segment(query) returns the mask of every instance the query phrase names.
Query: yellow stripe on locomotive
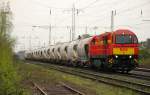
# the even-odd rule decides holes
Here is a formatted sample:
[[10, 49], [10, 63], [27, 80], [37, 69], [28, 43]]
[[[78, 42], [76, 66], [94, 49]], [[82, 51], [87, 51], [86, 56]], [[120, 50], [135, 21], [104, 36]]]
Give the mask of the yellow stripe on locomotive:
[[113, 48], [113, 54], [116, 55], [133, 55], [134, 53], [134, 48]]

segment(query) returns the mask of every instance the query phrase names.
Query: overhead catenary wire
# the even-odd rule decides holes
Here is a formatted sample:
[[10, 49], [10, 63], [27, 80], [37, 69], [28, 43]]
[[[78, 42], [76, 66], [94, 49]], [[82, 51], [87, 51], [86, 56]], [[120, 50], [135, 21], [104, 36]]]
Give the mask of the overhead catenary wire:
[[[96, 0], [87, 5], [81, 8], [78, 9], [83, 10], [85, 10], [91, 8], [95, 8], [94, 4], [95, 6], [97, 3], [97, 5], [102, 7], [110, 4], [114, 5], [112, 4], [117, 4], [121, 2], [119, 1], [118, 3], [118, 0], [111, 2], [110, 1], [98, 4], [98, 2], [102, 1], [100, 0]], [[108, 7], [110, 7], [109, 5]]]
[[[145, 2], [136, 6], [130, 8], [124, 9], [120, 11], [118, 11], [118, 9], [114, 9], [117, 10], [116, 14], [117, 15], [121, 14], [122, 13], [134, 10], [141, 7], [145, 7], [145, 6], [150, 4], [150, 0], [149, 2]], [[107, 14], [101, 14], [100, 17], [102, 17], [102, 18], [94, 20], [95, 21], [96, 21], [99, 20], [97, 21], [106, 20], [103, 18], [107, 16]], [[108, 13], [108, 12], [107, 11], [107, 13]], [[92, 20], [92, 22], [93, 22], [93, 21]]]
[[78, 9], [84, 10], [88, 8], [93, 5], [99, 1], [101, 0], [94, 0], [94, 1], [85, 6], [81, 8]]
[[[130, 11], [136, 9], [136, 8], [140, 8], [139, 5], [135, 7], [133, 9], [130, 8]], [[147, 5], [150, 4], [150, 2], [149, 3], [147, 2], [147, 3], [144, 3], [140, 5], [146, 4]], [[103, 21], [106, 20], [105, 18], [104, 20], [102, 18], [98, 20], [103, 20]], [[140, 23], [140, 25], [145, 23]], [[121, 12], [118, 12], [120, 13], [123, 12], [122, 10]], [[127, 9], [123, 11], [127, 11]], [[135, 25], [139, 25], [139, 24], [135, 24]], [[142, 6], [143, 7], [143, 6]], [[129, 8], [128, 9], [129, 9]], [[139, 17], [138, 17], [139, 18]], [[128, 26], [129, 26], [129, 25]]]
[[[93, 4], [99, 1], [100, 0], [95, 0], [95, 1], [84, 7], [83, 8], [83, 9], [86, 8], [91, 4]], [[50, 7], [50, 6], [47, 8], [54, 8], [56, 7]], [[58, 8], [59, 9], [65, 9], [63, 8]], [[36, 0], [32, 0], [34, 1]], [[145, 3], [144, 2], [144, 4], [145, 4]], [[45, 5], [44, 4], [44, 6], [45, 6]], [[120, 13], [120, 12], [119, 11], [119, 13]], [[118, 13], [117, 12], [117, 14], [118, 14]], [[56, 9], [57, 9], [57, 8], [56, 8]]]
[[40, 2], [39, 0], [29, 0], [35, 2], [37, 4], [46, 8], [57, 9], [67, 9], [69, 8], [57, 7], [53, 7]]
[[[108, 15], [109, 14], [110, 14], [110, 10], [105, 10], [106, 11], [102, 14], [97, 14], [96, 12], [97, 17], [101, 18], [99, 19], [95, 19], [95, 16], [93, 19], [91, 15], [87, 15], [92, 18], [90, 22], [89, 20], [87, 24], [86, 21], [83, 23], [86, 23], [86, 26], [82, 25], [84, 26], [80, 25], [77, 25], [76, 28], [83, 28], [87, 29], [88, 28], [92, 29], [94, 26], [89, 25], [90, 23], [93, 24], [96, 22], [98, 22], [94, 25], [98, 27], [98, 28], [101, 27], [99, 28], [104, 28], [104, 29], [109, 26], [105, 25], [107, 26], [104, 26], [104, 21], [107, 20], [111, 19], [107, 17]], [[137, 4], [134, 6], [132, 6], [128, 8], [126, 7], [124, 7], [120, 9], [119, 10], [119, 6], [117, 10], [116, 8], [117, 11], [117, 14], [115, 15], [120, 16], [118, 15], [122, 14], [126, 12], [129, 12], [135, 10], [139, 8], [139, 9], [146, 6], [150, 4], [150, 2], [148, 3], [149, 2], [145, 2], [141, 4]], [[70, 28], [72, 26], [68, 25], [64, 25], [64, 26], [59, 25], [58, 27], [58, 24], [70, 23], [70, 19], [71, 21], [70, 17], [66, 17], [66, 19], [62, 19], [60, 20], [56, 19], [57, 24], [56, 22], [55, 25], [52, 25], [52, 28], [62, 28], [64, 29], [68, 27]], [[95, 4], [99, 5], [96, 3], [102, 0], [94, 0], [94, 1], [90, 3], [83, 7], [82, 7], [78, 9], [83, 9], [84, 11], [89, 8], [93, 8], [93, 6], [97, 5]], [[39, 0], [38, 1], [38, 3], [36, 3], [36, 4], [40, 5], [49, 9], [53, 9], [53, 10], [57, 9], [61, 9], [63, 11], [65, 9], [72, 9], [70, 8], [62, 8], [52, 7], [48, 5], [41, 2], [39, 2]], [[145, 23], [141, 24], [143, 23], [138, 23], [137, 25], [135, 24], [130, 26], [133, 26], [133, 27], [138, 25], [142, 25]], [[95, 25], [98, 23], [101, 22], [103, 23], [103, 26], [102, 24], [100, 25]], [[40, 25], [44, 27], [42, 28], [49, 29], [45, 27], [47, 25]], [[79, 17], [83, 17], [85, 16], [79, 15], [77, 16]], [[115, 3], [115, 2], [104, 2], [107, 3]], [[32, 25], [21, 25], [24, 26], [29, 26], [29, 27]], [[107, 5], [102, 5], [100, 8], [103, 6], [105, 7]], [[116, 3], [118, 1], [118, 5], [120, 2], [117, 0]], [[89, 14], [91, 14], [90, 11]], [[81, 20], [80, 23], [82, 20], [81, 18]], [[37, 0], [33, 0], [35, 1]], [[109, 13], [107, 12], [109, 11]], [[49, 26], [48, 24], [47, 26]], [[124, 26], [123, 24], [122, 26]], [[129, 26], [131, 25], [127, 25]], [[105, 18], [107, 19], [104, 19]]]
[[116, 15], [118, 15], [122, 13], [128, 12], [134, 10], [138, 8], [144, 7], [150, 4], [150, 1], [146, 2], [145, 2], [136, 6], [125, 9], [118, 12], [117, 13]]
[[[137, 23], [139, 24], [135, 24], [127, 25], [129, 24], [119, 25], [115, 26], [116, 29], [122, 27], [128, 27], [134, 29], [142, 30], [140, 26], [145, 24], [149, 24], [147, 23]], [[148, 27], [149, 27], [149, 26], [148, 25]]]
[[[90, 4], [94, 4], [96, 2], [100, 0], [95, 0], [95, 1], [89, 4], [90, 6]], [[88, 6], [88, 4], [87, 6], [82, 9], [89, 7]], [[53, 8], [51, 7], [50, 7], [48, 8]], [[66, 21], [65, 19], [64, 21]], [[145, 3], [144, 2], [144, 4], [145, 4]], [[119, 11], [119, 13], [120, 13], [120, 12]], [[117, 12], [117, 14], [118, 14], [118, 13]], [[103, 14], [103, 16], [104, 16], [104, 15]], [[101, 20], [101, 19], [100, 18], [100, 20]], [[96, 19], [96, 21], [97, 21], [97, 20]], [[61, 20], [61, 22], [62, 22], [62, 21]]]
[[[93, 3], [98, 1], [96, 0], [92, 3], [95, 4]], [[65, 19], [64, 21], [66, 21]], [[144, 4], [145, 4], [145, 3], [144, 2]], [[49, 6], [49, 8], [50, 8], [50, 7]], [[120, 13], [120, 12], [119, 11], [119, 13]], [[62, 21], [61, 20], [61, 22], [62, 22]]]
[[[118, 0], [116, 0], [115, 2], [105, 2], [106, 3], [98, 4], [100, 6], [101, 6], [100, 9], [102, 9], [103, 7], [110, 7], [110, 6], [108, 6], [109, 4], [113, 4], [118, 2]], [[87, 5], [85, 9], [83, 6], [82, 8], [79, 8], [79, 10], [82, 10], [83, 11], [83, 14], [86, 9], [91, 8], [90, 6], [93, 6], [89, 4], [90, 6]], [[93, 17], [100, 17], [100, 16], [103, 16], [101, 14], [98, 14], [99, 12], [98, 13], [96, 13], [96, 16]], [[91, 12], [88, 12], [89, 14], [85, 14], [88, 15], [88, 17], [92, 14]], [[81, 16], [84, 17], [84, 16], [82, 16], [82, 14], [80, 14], [80, 18]], [[105, 12], [106, 12], [106, 9]], [[92, 7], [93, 8], [93, 7]], [[100, 12], [101, 13], [101, 12]]]

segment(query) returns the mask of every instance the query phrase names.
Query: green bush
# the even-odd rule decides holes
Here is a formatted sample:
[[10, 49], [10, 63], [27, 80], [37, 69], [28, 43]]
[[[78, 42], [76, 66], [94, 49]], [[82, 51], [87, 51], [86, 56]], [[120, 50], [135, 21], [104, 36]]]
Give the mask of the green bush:
[[145, 59], [150, 58], [150, 50], [148, 49], [144, 49], [140, 50], [140, 53], [141, 59]]

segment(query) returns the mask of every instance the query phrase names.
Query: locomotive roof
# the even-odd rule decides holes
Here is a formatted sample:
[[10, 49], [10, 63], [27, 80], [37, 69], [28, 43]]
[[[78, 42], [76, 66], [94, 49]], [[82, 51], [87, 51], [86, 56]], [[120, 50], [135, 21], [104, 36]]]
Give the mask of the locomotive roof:
[[111, 32], [106, 32], [99, 35], [102, 36], [103, 36], [111, 34], [126, 34], [135, 35], [133, 32], [127, 29], [118, 29], [118, 30]]
[[127, 29], [121, 29], [117, 30], [111, 33], [116, 34], [126, 34], [135, 35], [133, 32]]

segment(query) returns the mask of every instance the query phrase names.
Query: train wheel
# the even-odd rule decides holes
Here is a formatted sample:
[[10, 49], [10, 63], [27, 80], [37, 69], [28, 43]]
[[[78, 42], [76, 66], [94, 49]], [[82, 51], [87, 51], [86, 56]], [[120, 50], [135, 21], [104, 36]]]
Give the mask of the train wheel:
[[129, 72], [129, 70], [122, 70], [121, 73], [126, 74], [130, 73]]
[[124, 73], [128, 74], [129, 72], [129, 70], [125, 70], [126, 71]]
[[89, 64], [89, 68], [94, 69], [95, 69], [95, 66], [93, 64]]
[[122, 67], [121, 72], [121, 73], [125, 73], [125, 71], [124, 67]]
[[78, 62], [74, 62], [74, 67], [79, 67], [79, 66]]
[[72, 62], [73, 61], [69, 60], [67, 65], [70, 66], [72, 66]]

